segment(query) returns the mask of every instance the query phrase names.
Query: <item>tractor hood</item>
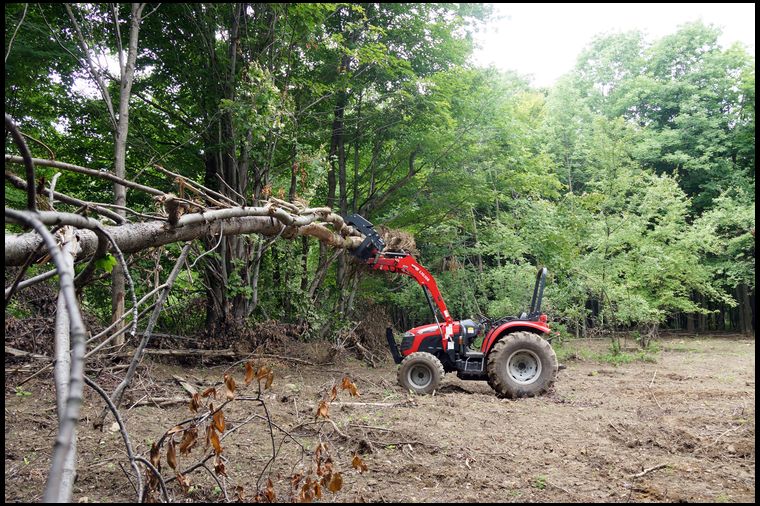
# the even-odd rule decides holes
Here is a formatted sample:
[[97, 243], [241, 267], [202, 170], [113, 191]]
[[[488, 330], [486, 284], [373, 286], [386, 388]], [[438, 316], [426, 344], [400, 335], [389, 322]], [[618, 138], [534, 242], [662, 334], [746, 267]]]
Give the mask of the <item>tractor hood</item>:
[[[453, 335], [458, 336], [463, 328], [468, 337], [473, 337], [479, 334], [482, 329], [480, 325], [472, 320], [468, 319], [467, 320], [457, 321], [453, 322]], [[415, 327], [407, 331], [405, 335], [420, 336], [428, 336], [437, 334], [441, 334], [441, 329], [445, 324], [427, 324], [421, 326]]]

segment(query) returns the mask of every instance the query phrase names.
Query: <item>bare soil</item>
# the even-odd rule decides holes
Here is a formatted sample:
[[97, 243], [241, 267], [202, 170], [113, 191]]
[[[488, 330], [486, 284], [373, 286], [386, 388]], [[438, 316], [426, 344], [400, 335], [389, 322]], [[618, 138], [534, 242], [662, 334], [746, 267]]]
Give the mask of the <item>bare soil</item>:
[[[335, 494], [324, 490], [321, 502], [755, 502], [755, 341], [733, 337], [683, 337], [661, 340], [656, 362], [633, 362], [616, 366], [592, 360], [569, 359], [549, 394], [536, 398], [513, 400], [497, 399], [485, 382], [463, 382], [450, 373], [434, 396], [410, 396], [396, 384], [396, 366], [388, 359], [375, 369], [339, 353], [328, 353], [312, 345], [293, 345], [287, 356], [332, 362], [316, 366], [280, 359], [263, 359], [275, 371], [272, 386], [260, 395], [274, 425], [271, 432], [264, 409], [256, 402], [234, 400], [224, 409], [228, 436], [222, 440], [228, 478], [222, 481], [231, 501], [239, 484], [247, 501], [271, 479], [278, 502], [291, 500], [291, 475], [309, 472], [315, 447], [323, 441], [344, 482]], [[15, 373], [6, 356], [5, 399], [5, 502], [40, 501], [57, 426], [51, 377], [46, 373], [16, 388], [29, 372]], [[135, 450], [147, 457], [150, 445], [176, 424], [190, 417], [189, 402], [165, 407], [131, 405], [146, 400], [187, 395], [172, 376], [180, 375], [200, 389], [214, 385], [223, 392], [222, 375], [233, 363], [179, 364], [174, 359], [147, 358], [122, 410]], [[114, 418], [108, 417], [103, 431], [91, 428], [104, 403], [87, 387], [78, 434], [79, 466], [73, 501], [78, 502], [122, 502], [135, 500], [135, 493], [122, 468], [130, 470], [120, 434], [110, 429]], [[168, 483], [174, 501], [224, 501], [224, 493], [204, 468], [188, 473], [192, 487], [190, 494], [183, 492], [176, 481]], [[346, 373], [359, 390], [359, 398], [342, 389], [329, 406], [329, 421], [314, 417], [320, 401]], [[87, 373], [109, 391], [116, 385], [123, 371], [101, 370]], [[230, 368], [238, 384], [238, 395], [257, 396], [256, 381], [245, 388], [243, 363]], [[590, 351], [605, 352], [608, 341], [574, 341], [579, 357]], [[182, 470], [203, 459], [203, 441], [187, 456], [179, 457]], [[367, 472], [352, 468], [353, 455], [359, 455]], [[162, 452], [164, 478], [173, 476]], [[272, 466], [265, 467], [274, 450], [278, 456]]]

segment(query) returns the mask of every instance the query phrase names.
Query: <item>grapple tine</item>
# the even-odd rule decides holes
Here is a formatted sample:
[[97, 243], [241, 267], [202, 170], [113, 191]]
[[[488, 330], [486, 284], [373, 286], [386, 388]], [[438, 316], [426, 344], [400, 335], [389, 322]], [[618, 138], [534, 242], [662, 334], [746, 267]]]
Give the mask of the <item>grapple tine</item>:
[[366, 237], [357, 249], [350, 251], [351, 254], [360, 259], [365, 261], [371, 258], [384, 249], [385, 243], [374, 229], [374, 225], [358, 214], [353, 214], [344, 218], [346, 222], [354, 227]]

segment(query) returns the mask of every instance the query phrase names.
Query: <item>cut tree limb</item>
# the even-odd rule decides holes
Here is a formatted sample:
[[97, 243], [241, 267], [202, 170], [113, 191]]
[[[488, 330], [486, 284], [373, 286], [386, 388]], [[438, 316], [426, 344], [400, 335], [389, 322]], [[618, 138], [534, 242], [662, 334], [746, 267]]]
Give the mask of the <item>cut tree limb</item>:
[[13, 356], [20, 357], [28, 357], [39, 360], [49, 361], [52, 359], [47, 356], [25, 351], [10, 347], [10, 346], [5, 345], [5, 353]]
[[627, 476], [630, 478], [639, 478], [644, 476], [649, 473], [669, 466], [671, 464], [665, 463], [661, 464], [659, 464], [650, 468], [646, 469], [642, 472]]
[[[166, 244], [194, 240], [210, 235], [218, 235], [222, 229], [226, 236], [255, 233], [270, 236], [280, 235], [287, 226], [278, 220], [283, 217], [284, 211], [271, 214], [267, 208], [246, 207], [226, 209], [184, 215], [179, 221], [176, 227], [170, 227], [166, 222], [158, 221], [125, 224], [120, 226], [102, 226], [104, 230], [110, 233], [123, 253], [132, 253]], [[364, 237], [356, 236], [343, 237], [318, 223], [309, 223], [305, 216], [293, 221], [292, 235], [311, 235], [335, 247], [354, 249], [359, 246]], [[22, 264], [28, 255], [32, 254], [40, 243], [39, 237], [35, 232], [20, 234], [5, 234], [5, 265], [17, 266]], [[91, 230], [79, 229], [76, 233], [81, 250], [78, 258], [88, 258], [96, 252], [99, 237]], [[62, 214], [67, 213], [45, 212], [38, 214], [43, 223], [52, 224], [58, 223]]]

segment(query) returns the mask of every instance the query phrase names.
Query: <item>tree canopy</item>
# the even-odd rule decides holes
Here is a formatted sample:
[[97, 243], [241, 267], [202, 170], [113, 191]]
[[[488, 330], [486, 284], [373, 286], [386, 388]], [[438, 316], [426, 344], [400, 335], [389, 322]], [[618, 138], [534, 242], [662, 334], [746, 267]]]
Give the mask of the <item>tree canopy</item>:
[[[636, 32], [598, 36], [579, 56], [576, 67], [549, 89], [534, 89], [523, 76], [471, 65], [472, 35], [491, 14], [482, 4], [326, 4], [146, 4], [138, 11], [125, 4], [6, 5], [6, 110], [27, 137], [33, 155], [103, 171], [167, 192], [184, 192], [179, 176], [242, 204], [256, 206], [273, 197], [314, 207], [325, 206], [341, 216], [357, 212], [371, 221], [415, 234], [421, 260], [437, 275], [453, 311], [462, 318], [475, 313], [520, 314], [536, 268], [545, 264], [551, 273], [546, 305], [552, 320], [571, 333], [655, 325], [749, 330], [754, 323], [754, 197], [754, 60], [741, 46], [720, 47], [717, 27], [694, 22], [657, 41]], [[361, 304], [381, 303], [399, 327], [430, 318], [415, 286], [365, 274], [343, 253], [336, 255], [308, 240], [280, 241], [245, 234], [229, 236], [197, 266], [201, 281], [186, 292], [189, 299], [205, 301], [205, 315], [195, 323], [210, 329], [249, 319], [273, 318], [310, 323], [317, 336], [360, 317]], [[86, 202], [115, 203], [112, 181], [64, 171], [54, 190]], [[106, 318], [110, 311], [102, 302], [109, 280], [101, 278], [83, 293], [88, 306]], [[25, 193], [9, 180], [22, 167], [6, 158], [6, 206], [22, 208]], [[128, 188], [123, 206], [153, 216], [157, 205], [149, 194]], [[156, 262], [145, 252], [133, 258], [134, 269], [152, 271]], [[59, 169], [42, 165], [36, 168], [44, 188]], [[134, 56], [134, 78], [126, 89], [127, 58]], [[124, 111], [128, 111], [129, 135], [119, 136]], [[200, 249], [212, 249], [219, 237], [207, 235]], [[118, 172], [119, 143], [124, 147], [123, 175]], [[6, 136], [6, 155], [17, 154]], [[117, 111], [125, 95], [127, 110]]]

